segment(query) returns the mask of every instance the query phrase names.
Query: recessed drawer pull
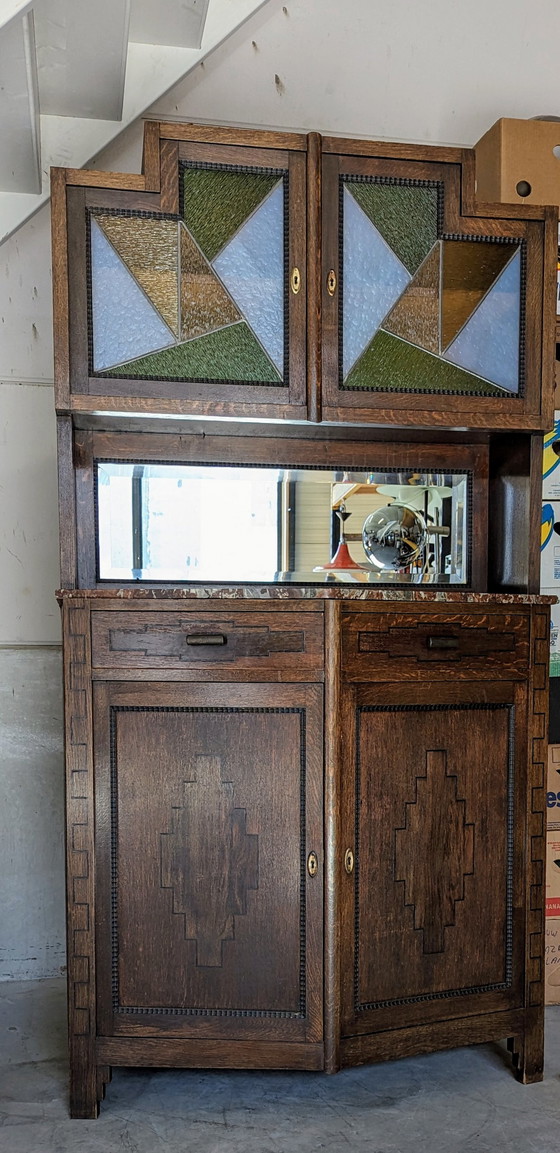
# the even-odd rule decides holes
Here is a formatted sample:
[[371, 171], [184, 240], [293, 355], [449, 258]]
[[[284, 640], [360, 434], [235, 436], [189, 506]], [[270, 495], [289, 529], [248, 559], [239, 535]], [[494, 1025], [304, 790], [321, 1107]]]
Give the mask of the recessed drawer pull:
[[459, 646], [459, 637], [451, 636], [435, 635], [437, 636], [428, 636], [427, 641], [427, 647], [430, 649], [437, 649], [448, 650], [457, 649]]
[[223, 634], [212, 634], [191, 634], [186, 637], [186, 643], [190, 646], [203, 646], [207, 645], [220, 646], [227, 644], [227, 636]]

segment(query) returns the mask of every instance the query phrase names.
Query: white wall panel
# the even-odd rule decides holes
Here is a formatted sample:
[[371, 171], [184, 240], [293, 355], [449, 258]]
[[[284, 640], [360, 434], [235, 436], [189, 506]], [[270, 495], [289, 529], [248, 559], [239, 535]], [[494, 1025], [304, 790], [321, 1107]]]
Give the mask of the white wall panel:
[[223, 122], [262, 125], [399, 140], [472, 145], [497, 118], [560, 114], [560, 93], [558, 85], [558, 45], [560, 41], [560, 8], [555, 0], [541, 0], [532, 7], [523, 0], [472, 0], [465, 6], [442, 0], [394, 0], [390, 3], [355, 0], [343, 4], [338, 0], [271, 0], [267, 7], [172, 91], [153, 106], [151, 113]]
[[54, 595], [59, 582], [55, 428], [53, 389], [47, 386], [0, 383], [0, 566], [2, 595], [0, 599], [0, 644], [57, 644], [60, 639], [59, 610]]
[[0, 380], [53, 382], [52, 311], [50, 224], [50, 210], [46, 206], [1, 247], [0, 276]]
[[0, 781], [0, 855], [2, 899], [0, 921], [0, 980], [34, 978], [58, 975], [65, 963], [62, 714], [62, 679], [60, 651], [49, 649], [6, 650], [0, 647], [0, 747], [2, 751]]

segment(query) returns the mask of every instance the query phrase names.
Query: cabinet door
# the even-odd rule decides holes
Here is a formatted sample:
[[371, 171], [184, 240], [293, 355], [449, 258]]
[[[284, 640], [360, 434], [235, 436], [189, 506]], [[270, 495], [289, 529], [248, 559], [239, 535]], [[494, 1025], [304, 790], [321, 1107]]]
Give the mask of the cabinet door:
[[[553, 254], [550, 227], [544, 219], [508, 219], [513, 210], [492, 207], [492, 216], [480, 216], [474, 204], [474, 184], [465, 154], [458, 150], [416, 149], [364, 144], [360, 156], [341, 155], [340, 141], [326, 139], [323, 166], [323, 418], [329, 420], [366, 420], [406, 425], [448, 426], [454, 418], [463, 426], [541, 428], [551, 407], [552, 387], [547, 333], [544, 359], [542, 313], [543, 271], [548, 294]], [[545, 373], [541, 396], [541, 367]]]
[[354, 874], [344, 877], [343, 1037], [435, 1023], [508, 1009], [523, 1005], [524, 867], [527, 744], [526, 731], [526, 686], [518, 683], [417, 683], [364, 685], [345, 689], [343, 717], [344, 769], [344, 835], [354, 854]]
[[69, 387], [79, 407], [103, 408], [110, 398], [134, 398], [136, 407], [149, 411], [304, 417], [306, 413], [306, 290], [305, 140], [297, 136], [267, 137], [267, 147], [252, 147], [253, 134], [231, 132], [231, 144], [211, 143], [213, 132], [206, 130], [207, 140], [161, 140], [161, 192], [117, 191], [98, 187], [68, 189], [70, 303]]
[[322, 688], [315, 685], [112, 683], [95, 685], [94, 710], [96, 796], [98, 1031], [104, 1035], [317, 1042], [322, 1031]]

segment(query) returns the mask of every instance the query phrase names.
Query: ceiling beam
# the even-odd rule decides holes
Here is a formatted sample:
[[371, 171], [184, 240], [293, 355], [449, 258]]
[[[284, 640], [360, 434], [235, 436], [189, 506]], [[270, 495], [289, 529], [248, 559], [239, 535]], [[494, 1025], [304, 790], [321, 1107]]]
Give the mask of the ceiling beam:
[[35, 29], [41, 114], [120, 121], [122, 116], [131, 0], [95, 0], [94, 12], [89, 3], [81, 4], [73, 0], [42, 0], [35, 7]]
[[137, 43], [167, 45], [197, 49], [201, 47], [209, 0], [131, 0], [130, 40]]
[[0, 102], [0, 152], [2, 160], [0, 171], [0, 197], [19, 191], [24, 194], [41, 194], [41, 174], [39, 104], [33, 20], [33, 14], [27, 10], [16, 15], [0, 28], [0, 87], [2, 98]]

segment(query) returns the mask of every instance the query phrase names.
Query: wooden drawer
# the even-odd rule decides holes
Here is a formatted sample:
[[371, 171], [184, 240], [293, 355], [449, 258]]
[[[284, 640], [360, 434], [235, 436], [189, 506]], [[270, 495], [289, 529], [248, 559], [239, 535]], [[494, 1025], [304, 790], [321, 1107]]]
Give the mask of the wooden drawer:
[[94, 667], [113, 668], [207, 670], [256, 670], [260, 673], [283, 673], [286, 680], [290, 671], [297, 670], [294, 680], [301, 679], [302, 674], [323, 669], [323, 614], [319, 612], [278, 611], [273, 612], [228, 610], [184, 612], [156, 611], [92, 611], [92, 663]]
[[348, 611], [342, 615], [342, 670], [346, 681], [427, 680], [455, 678], [491, 680], [497, 678], [523, 679], [527, 676], [529, 663], [529, 616], [521, 613], [432, 612], [398, 612], [392, 611], [373, 613]]

